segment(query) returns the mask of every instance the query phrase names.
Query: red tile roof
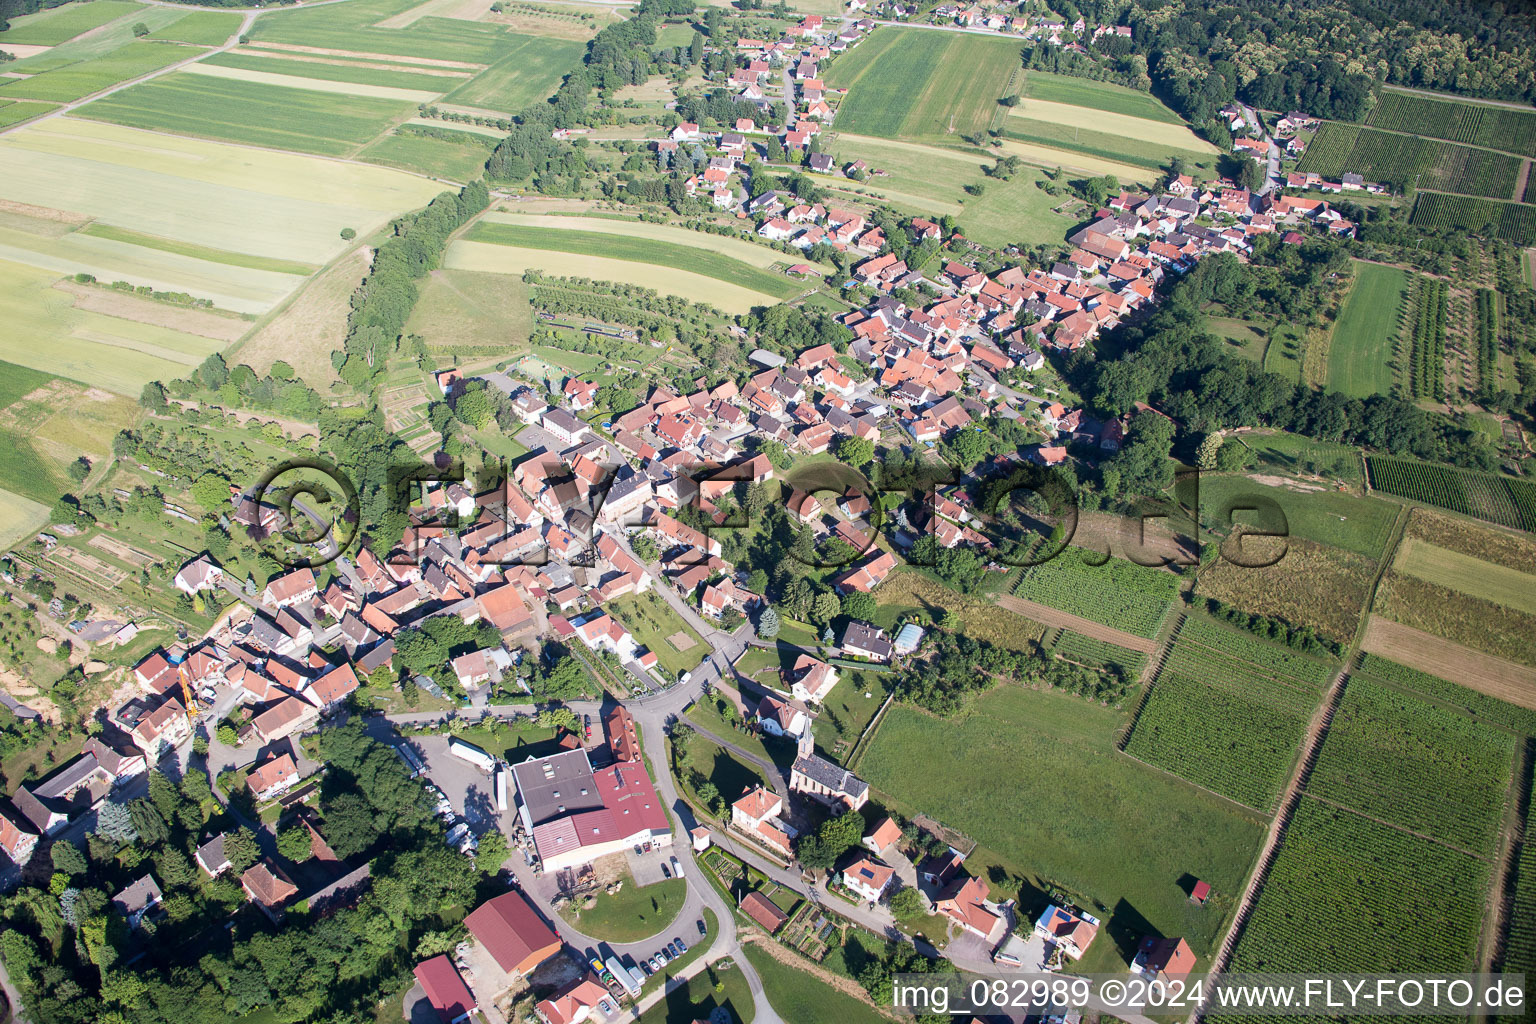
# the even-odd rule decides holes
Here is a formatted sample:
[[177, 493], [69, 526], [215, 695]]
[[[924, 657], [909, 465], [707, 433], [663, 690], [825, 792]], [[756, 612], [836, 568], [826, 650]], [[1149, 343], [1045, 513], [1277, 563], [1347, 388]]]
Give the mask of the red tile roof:
[[458, 1020], [475, 1010], [477, 1006], [475, 999], [447, 955], [440, 955], [423, 962], [415, 967], [413, 973], [425, 992], [427, 999], [445, 1024]]
[[510, 891], [494, 898], [481, 905], [466, 918], [466, 925], [470, 933], [484, 945], [494, 960], [507, 972], [525, 974], [560, 950], [560, 941], [553, 930], [521, 893]]

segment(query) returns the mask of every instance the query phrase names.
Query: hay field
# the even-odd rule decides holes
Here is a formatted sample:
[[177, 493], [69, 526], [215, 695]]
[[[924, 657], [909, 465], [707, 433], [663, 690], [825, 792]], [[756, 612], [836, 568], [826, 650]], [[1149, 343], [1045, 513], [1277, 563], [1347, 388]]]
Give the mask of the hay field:
[[640, 285], [658, 292], [712, 305], [730, 314], [746, 313], [754, 306], [774, 306], [779, 300], [774, 296], [700, 275], [663, 266], [572, 253], [520, 248], [506, 245], [460, 240], [450, 244], [444, 263], [447, 269], [519, 275], [533, 268], [555, 276], [578, 277]]
[[346, 247], [338, 232], [348, 226], [365, 235], [401, 213], [424, 205], [443, 188], [418, 177], [383, 168], [317, 159], [307, 156], [241, 148], [202, 140], [151, 134], [139, 130], [75, 118], [56, 118], [11, 132], [0, 139], [0, 198], [70, 211], [136, 231], [218, 249], [322, 265]]
[[345, 336], [349, 296], [356, 290], [368, 268], [368, 251], [361, 247], [337, 261], [312, 279], [285, 304], [268, 315], [252, 334], [226, 354], [231, 362], [243, 362], [259, 372], [266, 372], [275, 360], [282, 359], [291, 365], [300, 379], [320, 390], [338, 378], [330, 359], [330, 352], [339, 348]]
[[1476, 558], [1410, 537], [1403, 541], [1393, 562], [1396, 570], [1462, 593], [1536, 616], [1536, 575]]
[[406, 333], [422, 335], [431, 348], [478, 347], [503, 347], [510, 351], [520, 349], [527, 343], [533, 328], [533, 315], [529, 305], [526, 287], [520, 279], [460, 270], [435, 270], [421, 287], [421, 295], [406, 326]]
[[1327, 373], [1329, 389], [1357, 397], [1392, 394], [1394, 379], [1392, 365], [1395, 341], [1399, 331], [1399, 315], [1408, 291], [1409, 275], [1403, 269], [1371, 263], [1356, 262], [1354, 266], [1355, 279], [1334, 325], [1328, 353]]
[[834, 63], [828, 75], [828, 85], [849, 90], [838, 112], [837, 126], [851, 132], [883, 137], [927, 138], [976, 135], [986, 130], [1020, 65], [1020, 41], [969, 34], [884, 28], [849, 54]]
[[379, 85], [437, 93], [448, 91], [473, 75], [476, 69], [447, 68], [394, 61], [359, 60], [241, 46], [235, 50], [214, 54], [199, 64], [256, 70], [294, 78]]
[[385, 22], [420, 5], [418, 0], [351, 0], [351, 2], [270, 12], [257, 19], [250, 32], [252, 41], [293, 44], [337, 50], [491, 64], [510, 52], [520, 39], [499, 26], [448, 18], [426, 16], [412, 22], [408, 29], [387, 27]]
[[1185, 126], [1128, 114], [1036, 98], [1025, 98], [1009, 112], [1009, 119], [1022, 118], [1069, 126], [1076, 126], [1123, 137], [1133, 143], [1145, 143], [1150, 146], [1192, 151], [1205, 154], [1217, 154], [1216, 147], [1197, 136]]
[[[484, 215], [482, 221], [532, 227], [611, 234], [703, 249], [765, 269], [791, 262], [802, 262], [770, 248], [737, 238], [694, 231], [680, 227], [617, 218], [572, 216], [554, 214], [532, 215], [501, 212], [492, 212]], [[821, 267], [821, 272], [828, 273], [831, 268]]]
[[408, 133], [392, 132], [357, 153], [357, 159], [458, 182], [465, 182], [481, 176], [491, 148], [481, 144], [478, 136], [458, 132], [460, 140], [450, 141]]
[[369, 98], [419, 104], [429, 102], [441, 95], [441, 91], [405, 88], [395, 86], [296, 76], [283, 72], [224, 65], [224, 63], [200, 62], [186, 68], [183, 73], [212, 78], [290, 88], [301, 88], [307, 91]]
[[92, 0], [82, 3], [70, 3], [12, 19], [8, 30], [0, 33], [0, 49], [10, 50], [10, 44], [56, 45], [92, 29], [129, 14], [143, 10], [142, 5], [124, 0]]
[[393, 123], [413, 114], [412, 101], [333, 94], [292, 84], [225, 80], [184, 70], [133, 86], [79, 108], [78, 115], [128, 126], [328, 156], [350, 156]]
[[49, 516], [49, 507], [0, 488], [0, 550], [8, 549], [27, 537], [47, 523]]
[[1061, 167], [1071, 171], [1080, 171], [1096, 176], [1113, 175], [1123, 183], [1135, 181], [1150, 182], [1160, 179], [1163, 175], [1160, 171], [1060, 148], [1014, 139], [1004, 139], [1000, 148], [1006, 153], [1018, 156], [1026, 162], [1048, 168]]
[[1143, 120], [1152, 120], [1180, 126], [1184, 122], [1177, 114], [1149, 94], [1114, 84], [1035, 70], [1025, 72], [1020, 96], [1071, 106], [1115, 113]]
[[219, 342], [177, 331], [75, 308], [69, 295], [51, 287], [58, 275], [46, 270], [0, 258], [0, 319], [7, 327], [0, 335], [0, 359], [103, 388], [136, 399], [146, 381], [181, 376], [223, 345]]

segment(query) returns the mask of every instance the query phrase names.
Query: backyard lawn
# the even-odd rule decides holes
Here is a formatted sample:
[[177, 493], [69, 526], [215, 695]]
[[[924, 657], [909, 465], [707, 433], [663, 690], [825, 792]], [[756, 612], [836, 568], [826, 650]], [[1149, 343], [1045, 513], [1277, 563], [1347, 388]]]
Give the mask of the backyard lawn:
[[609, 602], [607, 610], [631, 631], [637, 641], [655, 653], [660, 666], [673, 676], [695, 668], [709, 651], [706, 644], [653, 589], [640, 594], [624, 595]]
[[777, 959], [754, 942], [742, 946], [747, 958], [759, 975], [770, 1004], [784, 1020], [800, 1024], [883, 1024], [887, 1019], [870, 1005], [835, 988], [808, 972], [799, 970]]
[[732, 960], [716, 961], [716, 963], [669, 993], [663, 1001], [652, 1007], [638, 1019], [638, 1024], [692, 1024], [697, 1021], [710, 1019], [713, 1009], [724, 1008], [730, 1020], [739, 1024], [751, 1024], [755, 1014], [755, 1004], [745, 979]]

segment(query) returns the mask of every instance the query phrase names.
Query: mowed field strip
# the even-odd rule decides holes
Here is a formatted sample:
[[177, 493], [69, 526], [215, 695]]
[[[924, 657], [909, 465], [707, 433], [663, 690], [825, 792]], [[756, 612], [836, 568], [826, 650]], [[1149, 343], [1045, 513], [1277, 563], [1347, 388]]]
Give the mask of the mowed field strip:
[[[689, 230], [681, 227], [632, 220], [547, 214], [521, 214], [492, 211], [481, 218], [482, 222], [511, 224], [526, 227], [602, 233], [649, 240], [708, 250], [765, 269], [780, 264], [805, 261], [742, 239]], [[824, 273], [830, 272], [830, 268], [810, 263]]]
[[781, 275], [764, 270], [700, 245], [615, 234], [604, 234], [560, 228], [547, 228], [483, 222], [473, 225], [465, 236], [469, 240], [656, 265], [690, 273], [781, 299], [792, 297], [803, 290], [803, 286]]
[[557, 276], [578, 277], [631, 284], [653, 289], [657, 292], [711, 305], [731, 314], [745, 313], [755, 306], [770, 306], [779, 301], [775, 296], [668, 266], [566, 252], [524, 248], [509, 245], [462, 240], [450, 244], [444, 263], [446, 268], [505, 274], [521, 274], [531, 269]]
[[1086, 172], [1095, 176], [1113, 175], [1123, 183], [1132, 181], [1151, 182], [1163, 177], [1160, 171], [1037, 143], [1003, 138], [1000, 149], [1009, 154], [1014, 155], [1029, 163], [1048, 168], [1059, 167]]
[[136, 399], [147, 380], [167, 380], [183, 376], [210, 354], [224, 346], [222, 342], [179, 331], [76, 308], [72, 296], [52, 286], [59, 274], [38, 267], [0, 259], [0, 322], [6, 325], [0, 333], [0, 359], [74, 379]]
[[1409, 283], [1408, 274], [1400, 268], [1357, 262], [1354, 266], [1355, 280], [1334, 326], [1328, 355], [1327, 380], [1329, 389], [1358, 397], [1391, 393], [1393, 384], [1392, 358], [1394, 341], [1399, 329], [1399, 314]]
[[63, 117], [20, 128], [0, 138], [0, 198], [56, 210], [62, 209], [150, 235], [235, 252], [321, 265], [346, 248], [339, 231], [348, 226], [364, 235], [400, 213], [425, 205], [443, 186], [416, 176], [382, 168], [153, 133], [94, 121]]
[[1009, 111], [1009, 118], [1031, 119], [1059, 125], [1070, 126], [1121, 136], [1133, 142], [1142, 142], [1157, 146], [1213, 154], [1219, 152], [1216, 147], [1197, 136], [1185, 126], [1147, 118], [1041, 99], [1025, 98]]
[[364, 83], [313, 78], [299, 78], [282, 73], [200, 62], [184, 69], [184, 73], [209, 77], [293, 88], [298, 87], [311, 91], [416, 103], [426, 103], [440, 96], [440, 92]]
[[1536, 709], [1536, 669], [1494, 657], [1423, 631], [1372, 614], [1361, 643], [1362, 650], [1456, 683], [1467, 688], [1525, 708]]
[[1531, 614], [1536, 616], [1536, 576], [1441, 547], [1413, 538], [1406, 538], [1398, 550], [1394, 563], [1396, 570], [1462, 593]]

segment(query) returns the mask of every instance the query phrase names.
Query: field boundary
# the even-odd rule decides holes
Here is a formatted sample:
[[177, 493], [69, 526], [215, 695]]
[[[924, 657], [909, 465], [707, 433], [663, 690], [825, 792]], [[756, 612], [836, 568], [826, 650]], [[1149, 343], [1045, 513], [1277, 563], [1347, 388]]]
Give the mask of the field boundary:
[[1157, 654], [1159, 646], [1157, 640], [1139, 636], [1036, 602], [1009, 594], [1001, 594], [994, 600], [1001, 608], [1050, 627], [1070, 629], [1096, 639], [1146, 655], [1150, 658]]
[[[1405, 651], [1412, 654], [1413, 667], [1489, 697], [1536, 711], [1536, 669], [1493, 656], [1371, 613], [1360, 646], [1361, 650], [1400, 663]], [[1514, 679], [1509, 689], [1490, 685], [1489, 676], [1496, 678], [1502, 673]]]

